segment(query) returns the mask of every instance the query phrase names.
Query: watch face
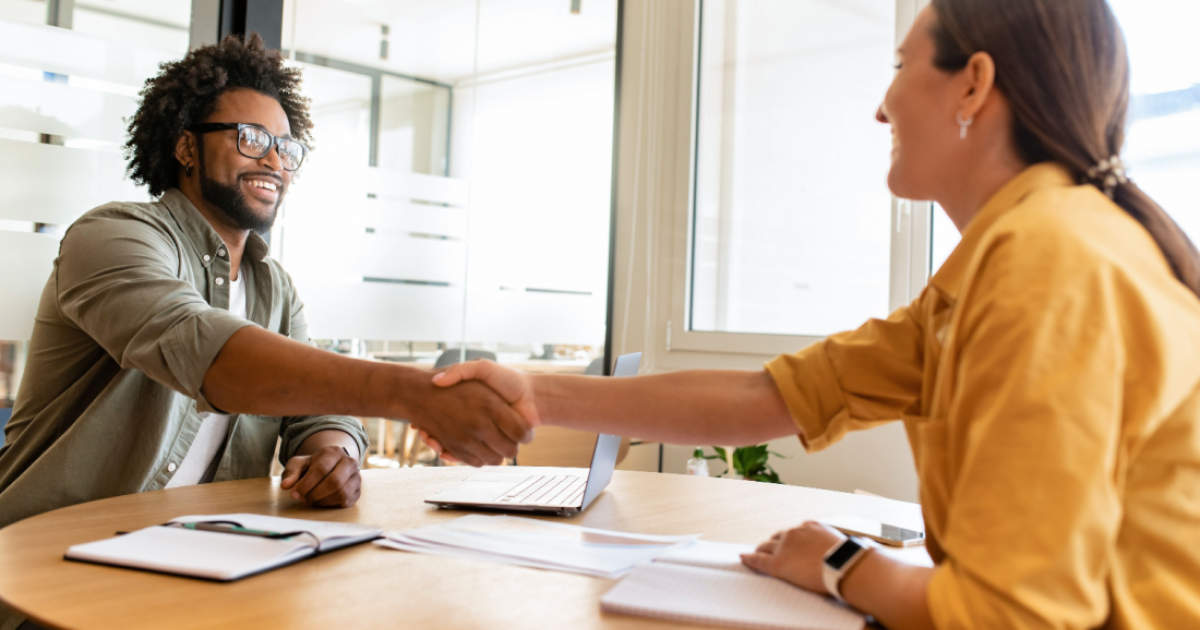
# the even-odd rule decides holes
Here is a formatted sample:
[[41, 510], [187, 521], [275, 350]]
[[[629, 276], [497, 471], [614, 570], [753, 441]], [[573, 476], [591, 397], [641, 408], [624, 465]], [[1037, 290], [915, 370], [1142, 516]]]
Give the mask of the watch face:
[[824, 561], [827, 565], [836, 570], [839, 570], [863, 547], [851, 539], [847, 539], [834, 553]]

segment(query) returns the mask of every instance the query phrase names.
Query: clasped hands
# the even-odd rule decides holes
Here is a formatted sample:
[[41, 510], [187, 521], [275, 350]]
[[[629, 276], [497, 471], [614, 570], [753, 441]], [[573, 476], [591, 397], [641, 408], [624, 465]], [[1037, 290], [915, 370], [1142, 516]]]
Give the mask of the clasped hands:
[[[779, 578], [810, 591], [828, 595], [822, 580], [822, 565], [824, 554], [844, 537], [828, 526], [814, 522], [807, 522], [798, 527], [777, 533], [770, 539], [759, 545], [755, 552], [742, 556], [743, 563], [757, 572]], [[469, 380], [483, 382], [506, 402], [533, 428], [542, 424], [533, 381], [529, 375], [505, 368], [484, 359], [456, 364], [433, 376], [433, 382], [441, 388], [466, 385]], [[445, 459], [456, 459], [471, 463], [452, 450], [448, 452], [438, 437], [422, 431], [422, 438]]]

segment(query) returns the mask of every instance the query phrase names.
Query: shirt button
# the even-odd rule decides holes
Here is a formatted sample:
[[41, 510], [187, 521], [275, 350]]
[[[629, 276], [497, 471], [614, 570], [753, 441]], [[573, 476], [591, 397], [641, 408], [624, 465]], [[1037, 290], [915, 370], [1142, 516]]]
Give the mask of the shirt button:
[[224, 283], [224, 279], [222, 278], [217, 278], [216, 280], [216, 284], [219, 286], [223, 285]]
[[208, 262], [211, 261], [211, 256], [206, 254], [202, 256], [202, 258], [204, 262]]
[[167, 468], [168, 472], [174, 473], [177, 468], [176, 463], [172, 462], [168, 464]]
[[222, 248], [218, 250], [217, 255], [223, 257], [226, 255], [226, 250]]

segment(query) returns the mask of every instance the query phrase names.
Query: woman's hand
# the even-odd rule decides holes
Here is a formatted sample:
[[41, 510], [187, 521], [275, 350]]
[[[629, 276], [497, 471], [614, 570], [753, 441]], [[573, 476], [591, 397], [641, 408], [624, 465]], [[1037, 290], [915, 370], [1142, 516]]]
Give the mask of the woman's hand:
[[535, 401], [532, 382], [530, 375], [503, 367], [491, 361], [485, 360], [474, 360], [456, 364], [433, 376], [433, 382], [440, 387], [449, 387], [468, 380], [478, 380], [492, 389], [506, 401], [535, 428], [542, 424]]
[[761, 544], [754, 553], [741, 556], [744, 564], [754, 570], [783, 580], [810, 591], [822, 594], [828, 594], [822, 579], [822, 565], [825, 553], [845, 537], [826, 525], [813, 521], [809, 521], [796, 528], [776, 533], [771, 539]]
[[[433, 382], [439, 387], [449, 387], [468, 380], [478, 380], [492, 389], [508, 403], [535, 428], [541, 424], [534, 398], [532, 382], [527, 374], [504, 368], [493, 362], [485, 360], [474, 360], [456, 364], [433, 376]], [[448, 461], [458, 461], [452, 456], [445, 453], [443, 447], [423, 431], [417, 430], [420, 436], [439, 456]]]

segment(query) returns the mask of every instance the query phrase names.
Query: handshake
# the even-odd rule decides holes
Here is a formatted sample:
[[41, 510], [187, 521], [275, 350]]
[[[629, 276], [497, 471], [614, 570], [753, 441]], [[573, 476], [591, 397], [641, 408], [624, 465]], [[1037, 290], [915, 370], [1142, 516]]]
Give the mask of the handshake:
[[477, 360], [456, 364], [432, 377], [433, 389], [423, 404], [416, 405], [419, 411], [412, 423], [426, 442], [445, 459], [476, 466], [501, 464], [504, 458], [516, 458], [519, 444], [532, 442], [535, 428], [543, 423], [535, 401], [534, 382], [528, 375], [502, 367], [490, 361]]

